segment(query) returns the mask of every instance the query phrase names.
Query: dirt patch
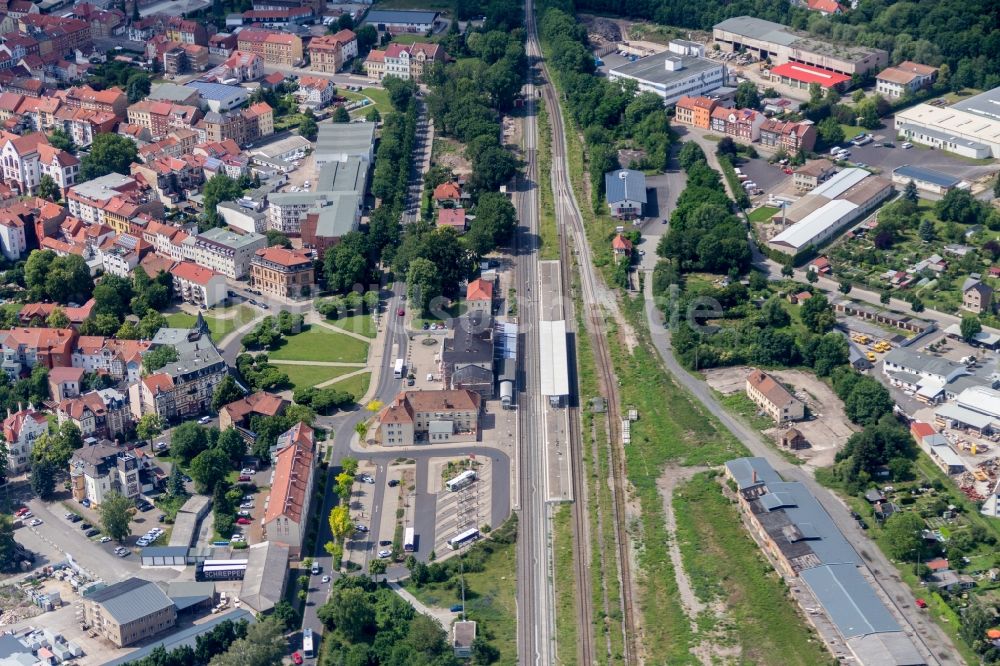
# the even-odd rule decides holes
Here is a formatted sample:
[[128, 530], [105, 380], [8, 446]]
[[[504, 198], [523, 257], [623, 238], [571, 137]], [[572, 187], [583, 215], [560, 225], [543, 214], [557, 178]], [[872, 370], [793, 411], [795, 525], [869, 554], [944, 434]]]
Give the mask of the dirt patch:
[[460, 142], [439, 136], [434, 138], [433, 152], [433, 156], [432, 160], [435, 165], [442, 166], [450, 169], [455, 176], [469, 176], [473, 173], [471, 164], [464, 156], [464, 147]]

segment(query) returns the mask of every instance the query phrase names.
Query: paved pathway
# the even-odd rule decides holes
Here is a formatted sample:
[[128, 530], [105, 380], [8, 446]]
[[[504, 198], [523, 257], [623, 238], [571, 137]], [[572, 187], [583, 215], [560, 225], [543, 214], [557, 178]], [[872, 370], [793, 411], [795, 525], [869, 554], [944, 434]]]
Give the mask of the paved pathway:
[[350, 378], [356, 376], [370, 372], [370, 371], [367, 367], [363, 367], [355, 371], [338, 376], [315, 385], [315, 388], [325, 388]]
[[[350, 362], [309, 361], [299, 360], [273, 359], [269, 358], [267, 362], [279, 365], [299, 365], [329, 367], [342, 367], [365, 368], [368, 366], [364, 363]], [[260, 353], [267, 353], [266, 351]]]
[[437, 608], [433, 608], [425, 605], [396, 582], [392, 581], [388, 581], [388, 586], [414, 607], [419, 612], [436, 620], [446, 629], [451, 625], [452, 621], [456, 618], [456, 614], [445, 609]]
[[318, 325], [334, 332], [343, 334], [360, 340], [370, 345], [375, 341], [375, 339], [349, 330], [344, 328], [338, 327], [323, 320], [318, 314], [310, 312], [306, 317], [307, 323]]

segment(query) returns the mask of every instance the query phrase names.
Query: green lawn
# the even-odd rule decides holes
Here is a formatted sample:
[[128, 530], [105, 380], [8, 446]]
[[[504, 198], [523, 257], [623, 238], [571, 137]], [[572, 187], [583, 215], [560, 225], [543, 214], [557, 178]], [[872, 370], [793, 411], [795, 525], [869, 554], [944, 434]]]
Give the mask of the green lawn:
[[370, 338], [374, 338], [378, 332], [374, 320], [370, 314], [357, 314], [327, 321], [332, 325], [350, 332], [362, 335]]
[[346, 367], [315, 366], [307, 365], [290, 365], [274, 364], [278, 369], [288, 375], [290, 382], [295, 388], [308, 387], [327, 381], [356, 370], [356, 368]]
[[410, 328], [414, 330], [420, 330], [424, 323], [439, 323], [447, 321], [447, 319], [459, 317], [466, 311], [467, 307], [465, 300], [455, 303], [439, 312], [442, 316], [439, 318], [430, 313], [423, 317], [415, 317], [410, 324]]
[[269, 353], [270, 359], [330, 362], [342, 362], [363, 363], [367, 360], [368, 344], [355, 338], [330, 331], [324, 327], [314, 326], [299, 334], [286, 338], [281, 347]]
[[327, 388], [333, 388], [350, 393], [354, 396], [356, 401], [361, 399], [367, 392], [371, 378], [371, 373], [363, 373], [351, 377], [341, 381], [336, 382]]
[[377, 109], [382, 117], [393, 111], [387, 92], [383, 89], [377, 88], [363, 88], [361, 92], [353, 92], [342, 89], [337, 94], [351, 101], [366, 98], [372, 101], [369, 104], [354, 110], [351, 112], [352, 116], [365, 116], [373, 106]]
[[[251, 321], [256, 314], [256, 310], [244, 305], [227, 308], [207, 311], [203, 316], [215, 343], [219, 343], [227, 335], [235, 330], [240, 325]], [[172, 327], [181, 328], [188, 328], [193, 326], [197, 317], [184, 312], [177, 312], [166, 316], [168, 324]], [[221, 318], [212, 316], [213, 313], [229, 313], [235, 309], [238, 313], [233, 317]]]
[[762, 206], [749, 213], [748, 217], [750, 222], [755, 223], [767, 222], [773, 215], [779, 212], [780, 208], [766, 206]]

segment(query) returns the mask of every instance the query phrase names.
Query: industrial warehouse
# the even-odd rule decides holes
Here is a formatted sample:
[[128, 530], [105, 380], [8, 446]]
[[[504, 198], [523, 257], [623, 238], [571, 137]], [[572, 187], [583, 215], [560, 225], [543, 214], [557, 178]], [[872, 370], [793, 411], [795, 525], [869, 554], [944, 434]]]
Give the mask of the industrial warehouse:
[[704, 46], [693, 42], [675, 40], [670, 43], [667, 51], [645, 57], [610, 70], [608, 76], [612, 81], [625, 79], [637, 81], [640, 92], [651, 92], [663, 98], [666, 106], [674, 106], [682, 97], [704, 95], [726, 85], [726, 69], [724, 63], [704, 58]]
[[771, 220], [783, 229], [768, 241], [769, 246], [783, 253], [794, 255], [810, 246], [819, 246], [834, 237], [847, 225], [859, 219], [873, 210], [893, 193], [893, 187], [890, 181], [859, 168], [848, 168], [839, 172], [794, 203], [775, 215]]
[[1000, 114], [997, 109], [1000, 105], [1000, 86], [959, 102], [949, 107], [941, 107], [928, 104], [920, 104], [897, 113], [894, 120], [896, 132], [912, 142], [934, 147], [966, 157], [978, 159], [1000, 158]]
[[778, 23], [747, 16], [740, 16], [727, 19], [715, 25], [713, 31], [713, 38], [722, 51], [731, 52], [746, 49], [761, 59], [769, 59], [774, 66], [796, 63], [847, 76], [862, 75], [873, 70], [880, 70], [888, 65], [888, 53], [884, 50], [851, 45], [841, 45], [823, 41]]

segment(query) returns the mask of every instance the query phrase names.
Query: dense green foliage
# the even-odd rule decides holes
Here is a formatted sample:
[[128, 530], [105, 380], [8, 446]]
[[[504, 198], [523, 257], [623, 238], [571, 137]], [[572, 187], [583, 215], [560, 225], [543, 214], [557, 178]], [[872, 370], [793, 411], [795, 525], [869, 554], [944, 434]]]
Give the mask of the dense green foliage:
[[207, 666], [214, 656], [225, 652], [233, 642], [246, 636], [248, 623], [224, 620], [203, 635], [197, 637], [194, 649], [185, 646], [168, 652], [161, 646], [154, 649], [149, 656], [142, 659], [128, 662], [128, 666]]
[[126, 174], [130, 173], [130, 165], [137, 160], [137, 146], [132, 140], [126, 137], [111, 133], [95, 135], [88, 154], [81, 161], [79, 180], [84, 181], [89, 180], [112, 173]]

